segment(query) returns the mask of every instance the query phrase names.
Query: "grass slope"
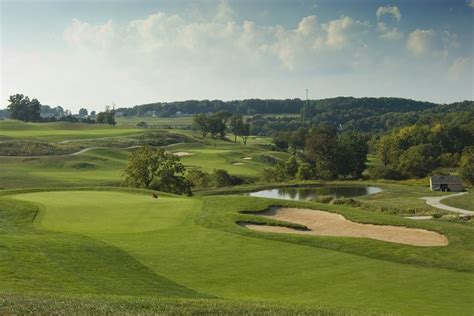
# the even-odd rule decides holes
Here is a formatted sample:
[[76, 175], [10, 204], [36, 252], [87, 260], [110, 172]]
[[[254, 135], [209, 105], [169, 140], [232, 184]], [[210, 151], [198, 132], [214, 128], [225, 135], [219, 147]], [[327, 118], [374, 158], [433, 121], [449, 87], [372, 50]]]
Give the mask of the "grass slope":
[[443, 199], [441, 203], [451, 206], [468, 210], [473, 211], [474, 211], [474, 189], [470, 189], [469, 193], [463, 195], [450, 198]]
[[[324, 306], [329, 309], [371, 310], [413, 314], [470, 315], [473, 307], [474, 278], [472, 273], [456, 271], [460, 266], [442, 269], [420, 264], [404, 264], [368, 257], [363, 252], [375, 247], [379, 253], [401, 249], [400, 255], [417, 256], [427, 254], [418, 251], [418, 247], [402, 246], [362, 239], [313, 237], [306, 239], [288, 235], [276, 236], [247, 231], [233, 222], [237, 219], [247, 215], [239, 215], [236, 211], [261, 209], [276, 201], [238, 197], [212, 197], [190, 198], [161, 197], [157, 200], [146, 195], [121, 192], [70, 191], [66, 192], [41, 192], [15, 195], [15, 199], [28, 202], [17, 202], [19, 208], [34, 204], [39, 205], [40, 213], [35, 219], [35, 224], [23, 233], [18, 230], [16, 239], [25, 240], [17, 249], [13, 240], [7, 239], [6, 244], [13, 256], [1, 266], [10, 264], [10, 272], [1, 276], [28, 271], [34, 263], [14, 254], [26, 252], [32, 239], [41, 244], [57, 235], [75, 239], [79, 243], [93, 242], [111, 248], [152, 272], [180, 287], [189, 295], [210, 295], [232, 300], [259, 301], [270, 303], [299, 304], [306, 306]], [[459, 259], [456, 254], [471, 255], [463, 261], [472, 266], [472, 251], [466, 243], [472, 242], [472, 231], [464, 231], [465, 226], [443, 225], [440, 230], [447, 233], [454, 248], [451, 252], [443, 252], [443, 256], [453, 256], [448, 263]], [[31, 286], [44, 286], [40, 279], [42, 269], [55, 269], [40, 265], [34, 274], [20, 274], [16, 277]], [[92, 254], [100, 255], [91, 250], [91, 257], [82, 259], [82, 274], [93, 273], [86, 268], [96, 265]], [[372, 217], [347, 208], [342, 211], [352, 217], [370, 221]], [[59, 283], [55, 286], [66, 292], [74, 292], [75, 282]], [[130, 267], [125, 267], [121, 260], [114, 260], [114, 271], [131, 271]], [[148, 285], [133, 285], [124, 280], [124, 288], [130, 286], [138, 293]], [[333, 250], [357, 246], [358, 255]], [[55, 263], [60, 267], [67, 266], [75, 258], [62, 257], [64, 261]], [[390, 222], [391, 216], [380, 215], [371, 221]], [[66, 242], [50, 249], [61, 249], [66, 253], [70, 253]], [[436, 253], [443, 249], [434, 247], [429, 254], [432, 260], [437, 260]], [[10, 290], [21, 290], [22, 286], [10, 281]], [[15, 203], [11, 198], [3, 197], [3, 203]], [[412, 225], [429, 226], [434, 224], [413, 223]], [[140, 281], [131, 276], [133, 284]], [[35, 238], [27, 237], [35, 231]], [[49, 253], [47, 248], [40, 253]], [[330, 243], [332, 248], [323, 244]]]
[[0, 292], [5, 293], [40, 293], [44, 292], [78, 294], [125, 295], [157, 295], [165, 297], [206, 297], [177, 284], [159, 275], [156, 271], [152, 271], [127, 253], [102, 241], [78, 234], [53, 232], [42, 229], [36, 229], [34, 222], [40, 220], [42, 211], [36, 205], [26, 202], [20, 202], [5, 198], [0, 200], [0, 276], [2, 286]]

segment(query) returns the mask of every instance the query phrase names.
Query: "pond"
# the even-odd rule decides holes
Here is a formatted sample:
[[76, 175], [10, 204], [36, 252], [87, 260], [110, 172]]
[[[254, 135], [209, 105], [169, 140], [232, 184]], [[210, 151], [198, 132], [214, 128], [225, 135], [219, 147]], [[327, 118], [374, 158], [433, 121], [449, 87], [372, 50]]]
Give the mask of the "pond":
[[304, 187], [282, 188], [268, 189], [244, 194], [248, 196], [267, 198], [307, 201], [315, 199], [317, 196], [330, 195], [337, 198], [346, 197], [346, 198], [367, 195], [377, 193], [382, 191], [382, 189], [378, 187], [368, 186], [320, 186], [316, 187]]

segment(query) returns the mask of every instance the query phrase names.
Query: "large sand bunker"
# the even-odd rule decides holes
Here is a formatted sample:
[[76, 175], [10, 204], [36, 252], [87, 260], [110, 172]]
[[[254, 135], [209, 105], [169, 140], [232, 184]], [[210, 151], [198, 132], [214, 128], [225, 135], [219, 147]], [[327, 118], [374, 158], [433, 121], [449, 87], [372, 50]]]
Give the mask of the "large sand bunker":
[[328, 212], [308, 209], [286, 208], [277, 208], [275, 207], [257, 214], [272, 219], [305, 225], [309, 230], [298, 230], [286, 227], [249, 224], [243, 225], [250, 229], [264, 232], [285, 233], [290, 233], [306, 235], [332, 236], [349, 237], [362, 237], [403, 244], [418, 246], [444, 246], [448, 245], [448, 240], [445, 236], [435, 232], [421, 229], [383, 225], [363, 224], [350, 221], [345, 218], [341, 215]]
[[183, 152], [175, 152], [172, 154], [179, 157], [188, 156], [192, 155], [192, 153], [181, 151]]

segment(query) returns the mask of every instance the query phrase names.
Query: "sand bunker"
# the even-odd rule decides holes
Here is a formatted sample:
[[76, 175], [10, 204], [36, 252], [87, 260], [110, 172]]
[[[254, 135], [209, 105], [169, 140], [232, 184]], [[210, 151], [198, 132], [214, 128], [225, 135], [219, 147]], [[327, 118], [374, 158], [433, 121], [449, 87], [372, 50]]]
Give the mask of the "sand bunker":
[[350, 221], [345, 218], [341, 215], [328, 212], [308, 209], [286, 208], [278, 208], [274, 207], [257, 215], [273, 219], [304, 225], [310, 230], [298, 230], [286, 227], [248, 224], [243, 225], [250, 229], [264, 232], [285, 233], [290, 233], [308, 235], [333, 236], [350, 237], [362, 237], [403, 244], [419, 246], [444, 246], [448, 245], [448, 240], [445, 236], [435, 232], [421, 229], [393, 226], [383, 225], [363, 224]]
[[179, 157], [188, 156], [192, 155], [192, 153], [186, 152], [175, 152], [172, 154]]
[[235, 166], [241, 166], [245, 164], [241, 162], [235, 162], [231, 164]]
[[242, 159], [246, 160], [250, 160], [253, 158], [251, 157], [244, 157]]

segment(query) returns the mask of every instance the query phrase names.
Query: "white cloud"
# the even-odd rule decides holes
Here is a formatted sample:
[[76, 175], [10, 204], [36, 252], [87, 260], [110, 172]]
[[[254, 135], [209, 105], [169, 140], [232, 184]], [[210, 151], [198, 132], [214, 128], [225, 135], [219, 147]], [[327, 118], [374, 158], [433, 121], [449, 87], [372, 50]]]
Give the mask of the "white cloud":
[[387, 26], [384, 22], [378, 22], [377, 25], [377, 29], [380, 34], [379, 36], [384, 39], [397, 40], [403, 38], [403, 33], [402, 33], [395, 27], [390, 29]]
[[415, 56], [421, 56], [431, 51], [436, 35], [436, 33], [432, 30], [422, 30], [418, 29], [410, 33], [406, 44], [406, 48]]
[[470, 59], [466, 58], [457, 58], [452, 64], [448, 70], [448, 79], [454, 81], [459, 80], [463, 75], [466, 71], [473, 71], [472, 67], [470, 64]]
[[[397, 27], [393, 26], [389, 27], [387, 23], [391, 24], [398, 23], [401, 18], [401, 13], [398, 7], [394, 6], [384, 6], [378, 8], [376, 12], [377, 20], [379, 21], [377, 24], [377, 29], [380, 34], [379, 36], [384, 39], [397, 40], [403, 38], [403, 33], [399, 31]], [[384, 15], [389, 15], [393, 17], [397, 22], [389, 21], [380, 21]]]
[[396, 6], [392, 6], [386, 5], [388, 6], [383, 6], [378, 8], [376, 12], [377, 19], [380, 19], [383, 15], [388, 14], [390, 15], [398, 21], [400, 21], [401, 17], [401, 13], [398, 7]]
[[64, 40], [68, 43], [78, 48], [84, 48], [93, 47], [103, 49], [108, 47], [113, 44], [115, 37], [115, 28], [111, 20], [106, 23], [102, 25], [94, 26], [76, 19], [74, 19], [69, 27], [64, 31], [63, 36]]
[[323, 25], [323, 29], [327, 32], [326, 45], [332, 48], [341, 48], [345, 46], [350, 42], [357, 38], [362, 32], [366, 30], [368, 24], [351, 18], [347, 16], [343, 16], [339, 19], [335, 20]]

